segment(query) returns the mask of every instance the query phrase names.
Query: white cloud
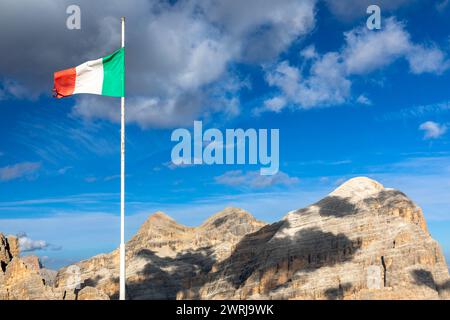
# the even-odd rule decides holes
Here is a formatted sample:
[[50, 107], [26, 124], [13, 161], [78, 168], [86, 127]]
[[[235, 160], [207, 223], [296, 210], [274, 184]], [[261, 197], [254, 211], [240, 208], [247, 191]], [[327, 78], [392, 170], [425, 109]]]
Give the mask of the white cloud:
[[119, 194], [111, 193], [89, 193], [87, 194], [81, 194], [50, 198], [33, 199], [4, 202], [0, 202], [0, 211], [6, 212], [4, 211], [15, 209], [22, 210], [26, 210], [26, 208], [32, 208], [33, 213], [37, 215], [46, 215], [50, 213], [53, 213], [52, 208], [62, 205], [70, 206], [72, 205], [81, 208], [87, 212], [94, 207], [103, 207], [119, 198]]
[[365, 74], [389, 65], [396, 59], [400, 57], [410, 50], [411, 46], [410, 38], [409, 34], [405, 31], [403, 23], [398, 22], [392, 18], [386, 19], [381, 30], [376, 32], [369, 30], [365, 25], [345, 33], [345, 46], [342, 52], [342, 56], [346, 69], [347, 74]]
[[318, 57], [319, 56], [316, 50], [314, 45], [311, 45], [307, 47], [300, 52], [300, 56], [307, 60], [314, 59]]
[[[82, 27], [80, 31], [70, 31], [65, 28], [65, 8], [72, 3], [68, 0], [61, 0], [56, 5], [50, 1], [23, 0], [20, 4], [13, 0], [4, 0], [2, 8], [2, 18], [0, 22], [0, 39], [9, 52], [8, 59], [0, 61], [2, 76], [16, 80], [29, 90], [38, 94], [50, 91], [52, 72], [79, 64], [84, 61], [105, 55], [115, 49], [120, 42], [120, 15], [126, 15], [130, 25], [127, 29], [127, 70], [131, 76], [127, 78], [127, 120], [142, 127], [174, 127], [213, 113], [223, 113], [230, 117], [239, 114], [239, 87], [234, 91], [224, 83], [239, 81], [230, 65], [236, 62], [255, 63], [271, 62], [295, 40], [311, 31], [315, 23], [315, 5], [318, 0], [249, 0], [245, 1], [233, 0], [222, 1], [190, 0], [172, 2], [135, 0], [131, 1], [112, 0], [92, 1], [82, 0], [78, 2], [82, 10]], [[117, 122], [119, 108], [112, 107], [116, 101], [91, 97], [83, 97], [76, 100], [74, 114], [86, 119], [104, 119]], [[20, 43], [35, 42], [34, 50], [40, 55], [30, 55]], [[32, 68], [38, 64], [41, 68]]]
[[411, 72], [415, 74], [428, 73], [442, 74], [445, 71], [450, 67], [450, 61], [446, 59], [445, 53], [438, 48], [434, 46], [428, 48], [420, 45], [412, 46], [406, 57], [408, 61], [410, 66]]
[[435, 139], [440, 137], [446, 133], [447, 131], [447, 126], [444, 124], [440, 124], [432, 121], [428, 121], [423, 123], [419, 126], [419, 129], [425, 132], [424, 137], [426, 139]]
[[315, 23], [315, 8], [316, 0], [281, 0], [276, 2], [269, 0], [251, 0], [243, 1], [239, 0], [217, 1], [206, 0], [201, 2], [208, 20], [223, 30], [229, 41], [228, 45], [238, 50], [238, 60], [254, 62], [261, 62], [276, 58], [278, 54], [286, 49], [292, 41], [301, 35], [304, 35], [311, 31]]
[[[215, 83], [219, 85], [224, 78], [228, 78], [227, 63], [243, 60], [258, 63], [275, 57], [298, 37], [309, 32], [314, 25], [314, 10], [315, 0], [283, 0], [276, 3], [269, 1], [212, 1], [193, 0], [178, 3], [162, 10], [150, 20], [148, 39], [148, 52], [152, 61], [150, 69], [154, 76], [146, 78], [148, 84], [141, 93], [143, 96], [134, 101], [137, 107], [129, 113], [129, 120], [144, 126], [148, 123], [152, 126], [174, 126], [198, 116], [208, 110], [203, 110], [205, 104], [209, 104], [203, 86]], [[155, 94], [148, 98], [148, 91]], [[159, 88], [155, 93], [154, 88]]]
[[372, 105], [372, 101], [367, 97], [364, 95], [360, 95], [356, 100], [357, 103], [364, 105]]
[[280, 112], [286, 105], [286, 99], [282, 97], [276, 96], [278, 97], [274, 97], [265, 101], [264, 104], [265, 109], [270, 110], [276, 112]]
[[259, 171], [250, 171], [245, 173], [240, 170], [234, 170], [226, 172], [222, 175], [215, 177], [216, 183], [225, 185], [238, 187], [263, 188], [271, 187], [277, 185], [289, 186], [294, 185], [299, 183], [299, 179], [295, 177], [291, 177], [285, 173], [281, 171], [274, 175], [270, 176], [262, 176]]
[[[345, 43], [339, 52], [330, 52], [320, 55], [311, 47], [307, 47], [301, 54], [305, 60], [311, 60], [311, 67], [305, 71], [304, 66], [298, 67], [293, 66], [287, 61], [282, 61], [270, 68], [266, 68], [266, 80], [269, 85], [279, 89], [282, 97], [286, 98], [286, 104], [292, 103], [298, 107], [304, 109], [342, 104], [350, 100], [352, 81], [356, 81], [358, 76], [366, 75], [386, 67], [401, 58], [406, 59], [409, 64], [410, 72], [415, 74], [428, 73], [439, 75], [450, 68], [450, 62], [443, 51], [434, 45], [425, 45], [413, 42], [403, 23], [398, 21], [391, 17], [384, 20], [383, 28], [379, 31], [368, 30], [365, 25], [344, 33]], [[271, 100], [266, 100], [265, 105], [265, 110], [272, 111]], [[360, 96], [356, 100], [361, 103], [366, 104], [370, 101]]]
[[[201, 92], [196, 92], [164, 99], [149, 97], [137, 97], [127, 99], [126, 106], [126, 119], [127, 123], [134, 123], [138, 125], [142, 128], [147, 128], [151, 127], [164, 128], [180, 126], [190, 122], [201, 114], [204, 109], [202, 109], [201, 101], [204, 96]], [[109, 99], [100, 98], [93, 96], [84, 96], [78, 98], [73, 110], [73, 115], [80, 117], [87, 120], [106, 119], [112, 122], [119, 123], [120, 119], [120, 108], [113, 108], [112, 104], [117, 104], [117, 100], [114, 101]]]
[[59, 246], [52, 245], [43, 240], [34, 240], [28, 237], [26, 233], [22, 233], [18, 235], [18, 237], [19, 247], [21, 252], [31, 252], [33, 251], [49, 249], [54, 250], [59, 250], [62, 248]]
[[[335, 104], [340, 104], [344, 102], [350, 94], [351, 82], [345, 76], [343, 66], [339, 60], [339, 55], [336, 53], [327, 53], [319, 59], [315, 61], [310, 70], [309, 77], [303, 78], [299, 69], [290, 65], [287, 61], [283, 61], [274, 68], [266, 73], [266, 79], [269, 85], [278, 87], [284, 95], [285, 99], [305, 109], [314, 107]], [[273, 111], [270, 107], [271, 100], [265, 102], [266, 109]]]
[[107, 176], [103, 178], [103, 181], [110, 181], [118, 179], [122, 178], [121, 177], [121, 175], [109, 175], [111, 176]]
[[71, 166], [67, 166], [62, 168], [61, 168], [56, 172], [60, 175], [63, 175], [67, 173], [70, 170], [74, 168]]
[[450, 103], [447, 101], [442, 102], [425, 105], [421, 105], [400, 109], [399, 111], [391, 112], [385, 114], [378, 118], [378, 120], [386, 121], [404, 119], [425, 117], [431, 115], [435, 116], [441, 114], [450, 112]]
[[415, 74], [428, 73], [441, 74], [450, 68], [450, 62], [443, 51], [435, 45], [427, 45], [415, 43], [411, 40], [411, 36], [405, 29], [405, 24], [396, 20], [392, 17], [387, 19], [381, 32], [373, 32], [364, 27], [358, 28], [346, 33], [346, 47], [343, 53], [343, 59], [347, 67], [348, 74], [365, 74], [384, 67], [392, 63], [399, 58], [404, 58], [408, 61], [411, 72]]
[[440, 74], [447, 70], [450, 66], [444, 52], [436, 46], [427, 46], [412, 42], [410, 34], [405, 29], [404, 23], [398, 21], [391, 17], [386, 20], [381, 31], [377, 32], [373, 32], [365, 27], [360, 27], [345, 33], [346, 42], [346, 46], [343, 52], [343, 61], [346, 63], [347, 73], [353, 75], [366, 74], [384, 67], [392, 63], [399, 58], [404, 58], [409, 62], [410, 70], [414, 74], [429, 73]]
[[14, 180], [19, 178], [26, 177], [30, 178], [38, 171], [41, 166], [41, 163], [31, 162], [22, 162], [24, 163], [19, 163], [12, 165], [0, 168], [0, 181], [7, 181]]

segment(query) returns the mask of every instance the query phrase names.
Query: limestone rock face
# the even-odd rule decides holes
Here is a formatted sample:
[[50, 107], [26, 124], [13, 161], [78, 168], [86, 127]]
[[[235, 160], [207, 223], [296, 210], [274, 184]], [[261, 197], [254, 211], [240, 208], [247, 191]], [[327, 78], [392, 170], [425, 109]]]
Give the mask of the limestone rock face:
[[[355, 178], [346, 182], [323, 199], [305, 208], [290, 212], [278, 222], [271, 224], [262, 223], [242, 209], [228, 208], [214, 215], [198, 227], [190, 227], [179, 224], [161, 211], [151, 215], [131, 240], [126, 244], [127, 274], [127, 299], [450, 299], [450, 279], [446, 263], [438, 244], [431, 238], [421, 209], [400, 191], [385, 188], [378, 182], [365, 178]], [[54, 285], [46, 281], [33, 258], [24, 261], [11, 253], [11, 243], [0, 233], [0, 260], [2, 267], [0, 274], [0, 299], [40, 298], [45, 299], [118, 299], [119, 261], [118, 250], [94, 257], [58, 271]], [[74, 289], [74, 276], [80, 286]]]
[[[127, 244], [127, 294], [129, 299], [371, 299], [431, 299], [450, 298], [450, 280], [447, 267], [438, 244], [429, 235], [422, 212], [408, 197], [399, 191], [385, 188], [378, 182], [365, 178], [355, 178], [346, 182], [326, 197], [309, 207], [288, 213], [281, 221], [268, 225], [258, 221], [242, 209], [228, 208], [216, 214], [196, 228], [181, 225], [163, 213], [158, 212], [149, 217], [137, 233]], [[108, 254], [100, 255], [78, 264], [85, 284], [101, 290], [113, 298], [118, 297], [118, 250]], [[64, 268], [58, 275], [58, 283], [63, 285], [66, 280]]]
[[381, 184], [366, 178], [355, 178], [345, 183], [324, 199], [306, 208], [288, 213], [281, 221], [265, 227], [244, 237], [230, 257], [214, 266], [217, 272], [209, 273], [200, 289], [194, 292], [187, 290], [187, 297], [207, 299], [252, 299], [259, 298], [282, 299], [437, 299], [450, 297], [450, 281], [447, 267], [439, 246], [429, 235], [421, 209], [399, 191], [384, 188]]
[[87, 286], [82, 289], [78, 292], [77, 299], [80, 300], [109, 300], [109, 296], [106, 295], [106, 294], [99, 290], [92, 287]]
[[[184, 289], [192, 287], [200, 275], [209, 273], [216, 262], [221, 261], [230, 256], [238, 242], [247, 234], [257, 231], [265, 224], [257, 220], [247, 212], [241, 209], [231, 208], [226, 209], [214, 215], [198, 227], [189, 227], [178, 224], [171, 218], [162, 212], [158, 212], [150, 216], [135, 235], [126, 245], [127, 273], [127, 299], [175, 299]], [[118, 249], [109, 254], [102, 254], [77, 264], [81, 271], [83, 284], [98, 288], [116, 300], [118, 296], [118, 268], [119, 262]], [[57, 286], [64, 286], [67, 282], [66, 269], [61, 269], [57, 277]]]
[[43, 269], [38, 257], [34, 256], [30, 256], [20, 257], [20, 252], [17, 238], [12, 236], [6, 237], [0, 233], [0, 262], [1, 266], [0, 275], [0, 300], [50, 300], [61, 299], [62, 295], [60, 291], [48, 285], [48, 281], [41, 274], [46, 271], [50, 274], [50, 270]]
[[4, 280], [0, 287], [0, 299], [5, 300], [54, 300], [60, 298], [57, 292], [54, 292], [52, 288], [45, 285], [38, 271], [34, 270], [17, 256], [10, 261], [7, 267]]
[[14, 237], [8, 237], [8, 238], [1, 233], [0, 234], [0, 270], [3, 274], [6, 270], [6, 266], [11, 262], [12, 258], [16, 255], [18, 251], [17, 244], [17, 239]]
[[11, 236], [7, 237], [0, 233], [0, 261], [1, 265], [0, 276], [0, 300], [45, 300], [76, 299], [80, 298], [87, 299], [110, 299], [105, 294], [94, 288], [87, 287], [79, 292], [74, 288], [67, 288], [63, 287], [55, 288], [54, 285], [56, 275], [56, 271], [50, 270], [43, 268], [37, 256], [28, 256], [20, 257], [20, 253], [17, 238]]
[[41, 262], [40, 262], [38, 257], [36, 256], [23, 256], [25, 257], [21, 257], [22, 262], [31, 270], [38, 271], [42, 268]]

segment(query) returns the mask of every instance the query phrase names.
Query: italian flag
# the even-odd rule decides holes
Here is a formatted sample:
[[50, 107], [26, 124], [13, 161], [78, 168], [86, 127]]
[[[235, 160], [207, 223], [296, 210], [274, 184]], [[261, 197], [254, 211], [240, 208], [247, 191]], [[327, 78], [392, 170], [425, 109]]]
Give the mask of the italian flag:
[[93, 94], [116, 97], [124, 97], [125, 89], [125, 50], [122, 48], [111, 54], [111, 55], [95, 60], [88, 61], [76, 67], [60, 71], [54, 73], [54, 97], [61, 98], [76, 94], [85, 93]]

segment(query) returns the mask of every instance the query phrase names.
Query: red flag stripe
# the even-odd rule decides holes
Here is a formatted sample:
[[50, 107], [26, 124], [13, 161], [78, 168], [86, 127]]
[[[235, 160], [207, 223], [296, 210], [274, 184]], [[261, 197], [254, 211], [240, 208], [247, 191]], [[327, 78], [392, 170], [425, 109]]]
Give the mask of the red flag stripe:
[[75, 87], [76, 77], [76, 68], [71, 68], [65, 70], [59, 71], [54, 73], [54, 96], [57, 98], [61, 98], [72, 95], [74, 91]]

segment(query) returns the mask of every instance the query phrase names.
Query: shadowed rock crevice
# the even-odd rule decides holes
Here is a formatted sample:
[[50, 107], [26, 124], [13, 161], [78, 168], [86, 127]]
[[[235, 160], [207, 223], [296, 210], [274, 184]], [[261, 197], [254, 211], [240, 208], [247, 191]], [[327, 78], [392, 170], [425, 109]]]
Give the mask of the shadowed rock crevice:
[[349, 199], [336, 196], [328, 196], [323, 199], [314, 205], [319, 207], [319, 215], [324, 216], [343, 217], [354, 214], [357, 212], [355, 205], [350, 202]]
[[227, 222], [228, 218], [229, 217], [221, 217], [217, 219], [213, 222], [214, 227], [218, 228], [219, 227], [225, 223]]
[[[15, 240], [17, 239], [11, 237], [10, 239], [2, 234], [1, 232], [0, 235], [0, 269], [2, 272], [6, 272], [6, 268], [7, 266], [11, 261], [13, 257], [13, 253], [11, 251], [11, 247], [10, 242], [11, 240]], [[13, 242], [17, 245], [17, 240]], [[17, 247], [16, 250], [17, 252]]]
[[338, 287], [334, 288], [329, 288], [325, 290], [325, 295], [328, 300], [342, 300], [344, 297], [346, 292], [350, 290], [352, 288], [352, 284], [350, 283], [343, 283], [345, 284], [340, 284]]
[[[179, 292], [195, 283], [203, 275], [207, 274], [211, 269], [215, 262], [211, 248], [203, 248], [195, 251], [179, 253], [174, 257], [161, 257], [155, 254], [152, 250], [143, 249], [136, 253], [138, 258], [145, 259], [145, 265], [138, 273], [139, 281], [127, 281], [127, 298], [136, 300], [145, 299], [176, 299]], [[118, 299], [118, 291], [111, 298]]]
[[98, 275], [92, 278], [85, 279], [81, 286], [81, 288], [83, 288], [87, 286], [94, 287], [96, 287], [97, 286], [99, 282], [102, 278], [102, 277]]
[[362, 202], [368, 206], [378, 205], [379, 206], [384, 206], [388, 205], [393, 206], [397, 205], [415, 207], [414, 203], [402, 192], [397, 190], [384, 190], [380, 191], [373, 196], [365, 198]]
[[359, 250], [361, 243], [358, 239], [353, 241], [343, 234], [335, 234], [323, 231], [317, 228], [310, 228], [299, 231], [292, 236], [275, 237], [275, 234], [281, 235], [284, 228], [289, 228], [289, 222], [284, 221], [263, 228], [255, 233], [245, 236], [228, 259], [220, 263], [217, 269], [226, 271], [217, 272], [216, 276], [226, 278], [236, 289], [242, 286], [251, 277], [257, 277], [259, 282], [270, 272], [272, 279], [279, 277], [283, 279], [269, 284], [264, 288], [264, 292], [284, 285], [290, 281], [293, 275], [299, 272], [312, 272], [320, 268], [351, 260], [354, 254]]
[[398, 190], [390, 189], [392, 190], [384, 190], [380, 191], [377, 195], [377, 197], [380, 201], [384, 201], [398, 197], [402, 199], [407, 199], [412, 205], [413, 203], [407, 198], [406, 194]]
[[417, 285], [426, 286], [430, 288], [439, 292], [446, 291], [450, 291], [450, 280], [440, 283], [436, 282], [433, 275], [430, 271], [422, 269], [417, 269], [412, 271], [412, 275]]
[[237, 288], [249, 278], [258, 267], [259, 262], [263, 259], [263, 255], [268, 255], [262, 251], [268, 243], [278, 231], [288, 227], [289, 223], [284, 221], [281, 221], [276, 223], [266, 226], [254, 233], [244, 236], [242, 240], [237, 244], [236, 248], [230, 256], [230, 257], [219, 264], [218, 269], [226, 268], [225, 275], [230, 275], [229, 279], [235, 288]]

